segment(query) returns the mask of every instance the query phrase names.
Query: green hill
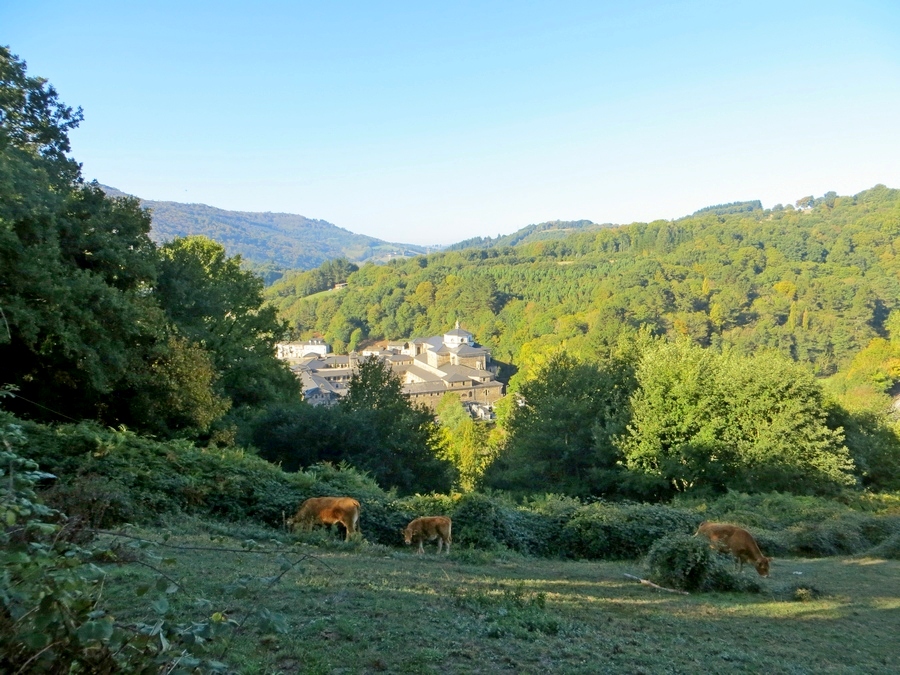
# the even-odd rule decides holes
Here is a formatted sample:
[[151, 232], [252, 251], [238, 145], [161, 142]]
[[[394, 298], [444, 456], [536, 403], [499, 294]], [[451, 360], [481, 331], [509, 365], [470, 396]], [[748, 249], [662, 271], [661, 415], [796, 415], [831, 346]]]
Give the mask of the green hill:
[[[356, 262], [374, 261], [381, 262], [398, 257], [417, 255], [425, 252], [425, 247], [388, 242], [372, 237], [356, 234], [325, 221], [287, 213], [229, 211], [202, 204], [190, 204], [166, 201], [141, 200], [141, 205], [151, 211], [153, 224], [150, 237], [158, 243], [188, 235], [204, 235], [224, 245], [229, 255], [239, 254], [254, 266], [281, 269], [312, 269], [331, 259], [344, 258]], [[125, 196], [124, 192], [105, 186], [101, 186], [107, 194], [114, 197]]]
[[592, 231], [616, 226], [609, 224], [596, 224], [589, 220], [567, 221], [558, 221], [558, 220], [528, 225], [509, 235], [499, 235], [495, 238], [489, 237], [474, 237], [446, 247], [444, 250], [461, 250], [469, 248], [488, 248], [509, 246], [556, 239], [562, 239], [576, 233]]
[[900, 239], [900, 191], [880, 185], [851, 197], [828, 194], [797, 209], [792, 206], [761, 209], [753, 202], [712, 207], [682, 219], [592, 229], [584, 224], [562, 238], [509, 245], [446, 251], [408, 261], [398, 261], [378, 270], [365, 266], [348, 277], [348, 288], [337, 297], [304, 299], [285, 293], [270, 297], [300, 336], [321, 335], [328, 341], [347, 342], [353, 332], [372, 340], [439, 333], [458, 320], [501, 360], [523, 366], [548, 349], [564, 348], [589, 359], [603, 352], [623, 334], [646, 325], [656, 334], [684, 334], [702, 345], [730, 345], [744, 352], [773, 348], [826, 376], [843, 367], [874, 338], [888, 336], [890, 312], [900, 309], [900, 261], [895, 250]]

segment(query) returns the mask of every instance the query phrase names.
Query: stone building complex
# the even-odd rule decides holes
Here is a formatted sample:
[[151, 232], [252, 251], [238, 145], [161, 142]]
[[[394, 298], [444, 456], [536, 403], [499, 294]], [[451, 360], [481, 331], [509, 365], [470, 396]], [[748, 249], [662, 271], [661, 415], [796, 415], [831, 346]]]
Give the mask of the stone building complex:
[[323, 341], [316, 340], [305, 343], [283, 343], [277, 346], [279, 357], [289, 362], [292, 369], [301, 379], [304, 399], [314, 405], [330, 405], [336, 403], [346, 392], [349, 381], [360, 359], [372, 357], [383, 359], [400, 378], [404, 393], [416, 403], [424, 404], [434, 409], [444, 394], [450, 392], [458, 394], [463, 404], [475, 417], [492, 418], [492, 404], [503, 396], [503, 384], [496, 379], [497, 367], [492, 364], [490, 350], [475, 344], [472, 334], [460, 328], [458, 322], [455, 328], [442, 335], [401, 341], [392, 341], [382, 348], [372, 348], [347, 355], [333, 355], [322, 351]]

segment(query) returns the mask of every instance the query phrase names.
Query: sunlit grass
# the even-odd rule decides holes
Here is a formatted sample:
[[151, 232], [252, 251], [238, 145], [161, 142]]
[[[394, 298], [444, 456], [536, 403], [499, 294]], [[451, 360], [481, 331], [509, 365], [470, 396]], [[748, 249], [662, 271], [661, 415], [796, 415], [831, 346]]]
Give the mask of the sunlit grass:
[[[226, 658], [237, 673], [530, 673], [665, 672], [866, 673], [895, 672], [896, 638], [900, 631], [900, 565], [897, 561], [831, 559], [783, 559], [758, 594], [717, 593], [683, 596], [657, 592], [625, 578], [623, 574], [642, 574], [641, 562], [556, 561], [486, 553], [417, 556], [400, 549], [364, 545], [336, 545], [321, 549], [288, 540], [282, 551], [288, 560], [303, 559], [278, 583], [240, 601], [225, 590], [240, 576], [263, 577], [278, 575], [277, 555], [167, 550], [177, 560], [166, 573], [183, 581], [184, 590], [171, 603], [181, 620], [198, 620], [192, 599], [202, 596], [235, 619], [261, 606], [286, 614], [291, 632], [266, 636], [247, 629], [229, 645]], [[105, 591], [120, 620], [145, 620], [149, 613], [129, 590], [137, 580], [153, 577], [152, 569], [125, 566], [113, 569]], [[239, 547], [239, 540], [211, 540], [208, 534], [170, 538], [173, 545]]]

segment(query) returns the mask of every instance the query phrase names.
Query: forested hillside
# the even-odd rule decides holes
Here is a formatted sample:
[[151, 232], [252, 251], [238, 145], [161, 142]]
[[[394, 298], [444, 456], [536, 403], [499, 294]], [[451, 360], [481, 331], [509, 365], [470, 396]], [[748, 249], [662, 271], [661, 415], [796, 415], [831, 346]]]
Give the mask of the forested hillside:
[[880, 185], [854, 196], [805, 198], [800, 209], [792, 206], [727, 212], [716, 207], [676, 221], [658, 221], [574, 234], [566, 238], [507, 247], [445, 252], [380, 266], [367, 265], [348, 277], [348, 287], [339, 293], [302, 299], [286, 284], [270, 289], [269, 297], [300, 338], [319, 333], [339, 349], [373, 339], [434, 334], [459, 320], [482, 343], [492, 348], [497, 359], [523, 367], [537, 355], [562, 346], [572, 353], [590, 358], [605, 353], [621, 334], [648, 325], [655, 334], [686, 335], [702, 346], [732, 346], [743, 352], [770, 347], [812, 368], [819, 375], [832, 375], [877, 337], [885, 337], [887, 316], [900, 305], [900, 192]]
[[564, 238], [576, 232], [585, 232], [614, 226], [610, 224], [600, 225], [588, 220], [581, 220], [577, 221], [551, 221], [526, 226], [509, 235], [499, 235], [495, 238], [489, 237], [476, 237], [445, 247], [445, 250], [462, 250], [468, 248], [486, 248], [512, 246], [539, 241]]
[[[397, 255], [416, 255], [425, 252], [424, 247], [386, 242], [373, 237], [356, 234], [325, 221], [287, 213], [227, 211], [202, 204], [190, 204], [166, 201], [141, 200], [141, 206], [149, 210], [152, 216], [151, 238], [159, 245], [176, 237], [200, 235], [214, 239], [224, 246], [229, 255], [241, 255], [243, 259], [262, 269], [312, 269], [330, 259], [344, 257], [357, 262], [371, 260], [383, 261]], [[103, 186], [104, 191], [113, 196], [126, 196], [121, 191]]]

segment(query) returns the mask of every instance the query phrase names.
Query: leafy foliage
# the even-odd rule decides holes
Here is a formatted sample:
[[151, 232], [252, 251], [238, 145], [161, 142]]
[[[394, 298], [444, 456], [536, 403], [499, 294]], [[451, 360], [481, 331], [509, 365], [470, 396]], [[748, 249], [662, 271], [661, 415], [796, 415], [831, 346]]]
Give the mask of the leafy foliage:
[[275, 343], [282, 338], [285, 330], [277, 318], [273, 308], [262, 306], [262, 281], [254, 275], [241, 269], [240, 257], [227, 257], [223, 246], [206, 238], [197, 236], [172, 241], [161, 248], [156, 295], [167, 314], [178, 328], [192, 343], [201, 345], [211, 355], [218, 377], [217, 388], [236, 406], [258, 406], [298, 398], [299, 388], [296, 379], [284, 365], [273, 358]]
[[601, 364], [583, 363], [564, 352], [553, 356], [512, 394], [515, 401], [505, 422], [507, 434], [505, 450], [487, 472], [486, 484], [492, 487], [530, 493], [538, 480], [544, 490], [574, 495], [585, 495], [615, 491], [620, 472], [617, 467], [622, 455], [613, 443], [614, 437], [625, 429], [629, 413], [628, 398], [634, 387], [632, 369], [624, 359], [616, 358]]
[[[215, 636], [217, 627], [208, 622], [180, 625], [165, 621], [168, 605], [165, 595], [151, 603], [159, 619], [151, 624], [121, 625], [100, 604], [106, 572], [93, 561], [118, 559], [117, 553], [106, 547], [84, 548], [72, 542], [73, 527], [64, 515], [41, 504], [35, 492], [35, 483], [54, 476], [37, 470], [37, 463], [19, 458], [12, 448], [25, 442], [19, 427], [7, 424], [0, 431], [0, 465], [0, 517], [5, 525], [0, 532], [3, 572], [0, 582], [0, 669], [6, 672], [77, 673], [126, 673], [189, 672], [198, 666], [208, 672], [223, 672], [227, 666], [205, 655], [203, 643]], [[160, 574], [158, 588], [169, 595], [179, 588]]]
[[274, 342], [284, 332], [271, 309], [262, 308], [262, 283], [241, 269], [239, 259], [227, 259], [220, 245], [195, 239], [171, 242], [160, 252], [150, 238], [151, 218], [132, 197], [108, 197], [97, 184], [84, 185], [77, 162], [68, 157], [68, 132], [81, 121], [81, 113], [61, 104], [54, 89], [42, 79], [27, 76], [24, 62], [0, 47], [0, 381], [18, 387], [9, 409], [39, 419], [94, 419], [110, 425], [125, 425], [164, 437], [207, 435], [230, 406], [261, 405], [298, 395], [296, 381], [275, 358]]
[[400, 382], [387, 365], [377, 359], [365, 359], [351, 378], [347, 396], [335, 407], [314, 407], [304, 403], [275, 407], [259, 417], [253, 424], [252, 442], [263, 458], [280, 464], [285, 470], [294, 471], [322, 462], [346, 462], [371, 476], [378, 484], [405, 493], [449, 490], [454, 478], [453, 465], [443, 457], [442, 436], [430, 410], [414, 405], [402, 394]]
[[436, 409], [440, 429], [443, 439], [444, 457], [454, 464], [458, 477], [458, 483], [461, 490], [470, 491], [480, 487], [485, 471], [497, 457], [500, 442], [500, 433], [494, 423], [474, 420], [462, 404], [458, 394], [448, 392], [442, 398]]
[[751, 577], [740, 575], [731, 570], [732, 564], [729, 556], [713, 552], [706, 539], [680, 534], [672, 534], [659, 538], [653, 545], [646, 556], [646, 564], [652, 580], [662, 585], [688, 591], [709, 591], [760, 592], [761, 588], [760, 583]]
[[761, 354], [751, 357], [738, 357], [728, 353], [721, 355], [683, 340], [672, 343], [659, 342], [644, 353], [636, 374], [638, 387], [632, 398], [633, 417], [621, 445], [628, 467], [681, 491], [700, 489], [758, 491], [788, 490], [795, 492], [825, 491], [853, 483], [853, 463], [843, 442], [843, 430], [829, 428], [823, 393], [811, 375], [777, 355]]

